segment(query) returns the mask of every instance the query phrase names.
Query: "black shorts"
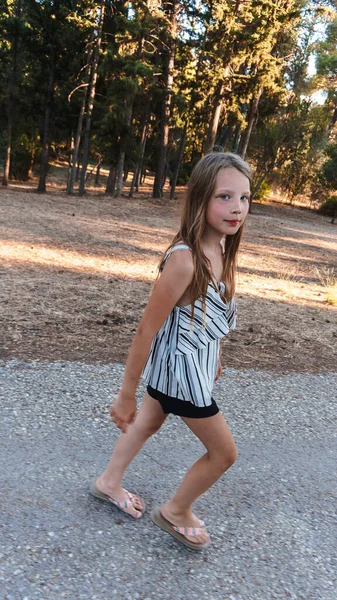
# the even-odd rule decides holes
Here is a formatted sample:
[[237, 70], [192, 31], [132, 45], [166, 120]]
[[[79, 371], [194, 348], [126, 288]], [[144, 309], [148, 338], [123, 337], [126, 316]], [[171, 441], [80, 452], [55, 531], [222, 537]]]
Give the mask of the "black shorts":
[[148, 385], [147, 390], [148, 394], [154, 399], [158, 400], [165, 414], [172, 414], [183, 417], [192, 418], [204, 418], [216, 415], [220, 411], [214, 399], [212, 397], [212, 404], [208, 406], [202, 407], [195, 406], [192, 402], [186, 401], [169, 396], [155, 389]]

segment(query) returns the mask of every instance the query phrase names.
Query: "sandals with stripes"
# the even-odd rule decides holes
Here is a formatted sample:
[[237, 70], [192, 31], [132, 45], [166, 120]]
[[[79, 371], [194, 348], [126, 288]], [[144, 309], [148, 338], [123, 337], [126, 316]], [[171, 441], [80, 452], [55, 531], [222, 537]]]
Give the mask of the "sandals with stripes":
[[[145, 502], [142, 498], [131, 493], [126, 490], [124, 490], [128, 496], [128, 500], [119, 502], [100, 491], [97, 487], [95, 481], [91, 483], [90, 491], [91, 495], [98, 499], [111, 503], [117, 507], [120, 510], [133, 518], [137, 519], [143, 516], [145, 509]], [[140, 511], [135, 505], [135, 500], [139, 500], [142, 506]], [[137, 516], [136, 516], [130, 512], [130, 507], [137, 511]]]
[[207, 532], [204, 522], [200, 520], [200, 527], [180, 527], [176, 526], [164, 518], [158, 506], [151, 511], [150, 517], [155, 524], [185, 545], [190, 549], [197, 550], [202, 550], [206, 548], [210, 545], [210, 539], [204, 542], [194, 542], [188, 539], [186, 536], [196, 536]]

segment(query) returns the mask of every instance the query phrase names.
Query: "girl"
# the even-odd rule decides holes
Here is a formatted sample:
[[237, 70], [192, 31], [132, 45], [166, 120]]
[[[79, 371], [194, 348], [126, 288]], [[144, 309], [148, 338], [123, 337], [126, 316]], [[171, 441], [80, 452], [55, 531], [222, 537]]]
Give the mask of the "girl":
[[[111, 502], [123, 511], [135, 518], [141, 517], [145, 509], [144, 501], [140, 497], [123, 490], [121, 483], [125, 471], [147, 439], [161, 427], [170, 412], [179, 416], [206, 447], [206, 452], [190, 469], [172, 498], [151, 512], [153, 522], [192, 549], [199, 550], [209, 545], [210, 539], [204, 524], [192, 511], [192, 505], [197, 498], [211, 487], [234, 462], [237, 456], [236, 446], [228, 426], [212, 397], [213, 383], [221, 375], [220, 352], [220, 339], [235, 327], [234, 281], [237, 255], [242, 234], [242, 226], [247, 215], [249, 206], [251, 172], [247, 163], [237, 155], [230, 153], [210, 153], [202, 158], [195, 167], [190, 178], [180, 229], [166, 253], [159, 267], [160, 274], [143, 315], [129, 353], [121, 387], [110, 411], [111, 418], [123, 434], [118, 439], [106, 471], [91, 485], [91, 493], [97, 498]], [[148, 385], [144, 400], [137, 416], [135, 394], [142, 373]]]

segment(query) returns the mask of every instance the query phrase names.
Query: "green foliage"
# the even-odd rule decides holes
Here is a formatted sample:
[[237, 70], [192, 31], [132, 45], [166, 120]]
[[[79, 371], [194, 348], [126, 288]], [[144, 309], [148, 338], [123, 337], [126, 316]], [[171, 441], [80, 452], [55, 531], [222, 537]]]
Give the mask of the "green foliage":
[[280, 106], [271, 116], [269, 103], [265, 106], [265, 99], [263, 99], [260, 108], [261, 120], [257, 125], [251, 139], [250, 152], [256, 164], [256, 175], [258, 182], [266, 178], [271, 183], [275, 183], [279, 186], [293, 199], [299, 194], [310, 194], [314, 187], [317, 187], [317, 173], [324, 159], [324, 151], [327, 141], [327, 128], [329, 117], [322, 106], [315, 105], [307, 98], [291, 94], [288, 98], [288, 103], [284, 106]]
[[336, 81], [337, 67], [337, 17], [336, 15], [332, 22], [328, 25], [325, 39], [317, 43], [317, 51], [316, 66], [318, 75], [327, 78], [332, 83]]
[[[15, 2], [7, 3], [7, 11], [1, 15], [1, 25], [3, 41], [0, 52], [0, 68], [6, 85], [0, 85], [0, 125], [7, 131], [7, 114], [10, 105], [13, 120], [12, 141], [11, 176], [27, 180], [33, 156], [37, 157], [41, 148], [48, 93], [48, 87], [52, 69], [54, 83], [53, 97], [49, 100], [52, 119], [51, 143], [64, 146], [70, 138], [71, 131], [74, 127], [73, 118], [68, 101], [68, 96], [73, 87], [83, 64], [85, 47], [88, 41], [89, 25], [88, 17], [95, 8], [95, 2], [53, 2], [27, 0], [21, 3]], [[3, 141], [0, 155], [4, 154], [8, 136]], [[91, 28], [95, 21], [91, 18]]]
[[[306, 0], [292, 0], [276, 3], [272, 0], [256, 1], [206, 0], [200, 4], [188, 0], [179, 6], [173, 85], [166, 173], [173, 174], [178, 161], [181, 136], [187, 123], [187, 137], [178, 183], [186, 183], [192, 168], [203, 152], [215, 109], [220, 107], [215, 144], [223, 145], [227, 150], [238, 149], [247, 132], [254, 98], [260, 98], [249, 141], [247, 157], [255, 167], [256, 198], [264, 199], [275, 177], [291, 197], [308, 192], [316, 184], [322, 197], [336, 186], [337, 161], [333, 147], [337, 116], [336, 75], [337, 20], [326, 21], [326, 33], [317, 43], [314, 36], [316, 19], [328, 20], [321, 6], [315, 8]], [[76, 131], [79, 113], [90, 76], [91, 53], [97, 33], [98, 14], [101, 3], [90, 0], [59, 2], [24, 0], [20, 15], [16, 13], [17, 2], [5, 2], [0, 17], [1, 36], [0, 45], [0, 125], [3, 132], [7, 131], [7, 110], [10, 102], [13, 110], [12, 176], [27, 177], [32, 158], [40, 152], [48, 96], [47, 92], [52, 60], [55, 55], [54, 92], [51, 104], [51, 143], [53, 147], [65, 149]], [[162, 101], [166, 94], [165, 81], [170, 34], [170, 3], [136, 0], [126, 3], [122, 0], [107, 1], [91, 131], [91, 157], [101, 156], [108, 166], [117, 165], [121, 152], [125, 152], [125, 160], [132, 168], [138, 163], [140, 143], [146, 125], [145, 161], [147, 168], [155, 168], [162, 115]], [[317, 59], [317, 76], [311, 79], [307, 74], [308, 61], [315, 49]], [[326, 95], [326, 104], [316, 106], [309, 96], [315, 90], [323, 90]], [[14, 93], [10, 99], [9, 82], [13, 74], [13, 55], [17, 43]], [[6, 132], [0, 137], [0, 160], [4, 159], [6, 147]]]
[[260, 201], [265, 201], [268, 197], [269, 196], [271, 191], [271, 187], [269, 183], [267, 181], [263, 181], [259, 188], [254, 196], [254, 199]]
[[324, 162], [319, 173], [319, 180], [321, 184], [331, 190], [337, 190], [337, 144], [331, 144], [325, 149], [325, 154], [329, 156], [328, 160]]

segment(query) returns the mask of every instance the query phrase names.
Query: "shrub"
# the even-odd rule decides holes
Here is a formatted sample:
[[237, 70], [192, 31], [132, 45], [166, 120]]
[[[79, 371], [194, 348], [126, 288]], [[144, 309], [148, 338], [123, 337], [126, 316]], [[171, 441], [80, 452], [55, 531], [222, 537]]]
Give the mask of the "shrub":
[[29, 138], [27, 134], [22, 134], [18, 139], [14, 141], [11, 159], [10, 174], [10, 178], [25, 181], [29, 179], [31, 169], [33, 165], [33, 161], [37, 159], [37, 153], [36, 151], [38, 147], [36, 140]]
[[334, 223], [334, 221], [337, 217], [337, 197], [335, 196], [331, 196], [324, 202], [323, 203], [318, 210], [319, 213], [332, 217], [332, 221], [330, 222]]

